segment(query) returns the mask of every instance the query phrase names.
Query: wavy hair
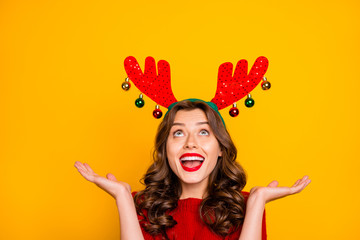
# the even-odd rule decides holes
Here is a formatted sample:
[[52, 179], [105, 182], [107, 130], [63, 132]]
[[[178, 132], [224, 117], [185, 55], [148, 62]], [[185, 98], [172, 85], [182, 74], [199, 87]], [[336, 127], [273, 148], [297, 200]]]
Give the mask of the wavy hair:
[[203, 110], [208, 120], [210, 127], [219, 143], [222, 152], [222, 156], [218, 158], [217, 164], [209, 176], [207, 191], [207, 197], [202, 200], [199, 213], [202, 220], [212, 231], [221, 236], [225, 236], [237, 230], [243, 222], [245, 214], [245, 201], [241, 192], [246, 184], [246, 173], [239, 163], [236, 162], [237, 150], [229, 134], [223, 124], [219, 115], [205, 103], [200, 101], [193, 102], [185, 100], [175, 105], [168, 113], [160, 124], [158, 128], [155, 140], [155, 146], [153, 154], [153, 162], [142, 179], [145, 189], [137, 193], [134, 198], [137, 213], [144, 218], [140, 223], [147, 232], [154, 236], [160, 234], [166, 239], [168, 239], [165, 231], [178, 223], [168, 214], [177, 207], [177, 204], [182, 192], [180, 181], [171, 169], [167, 160], [166, 147], [166, 143], [177, 111], [182, 110], [189, 111], [195, 109], [199, 109]]

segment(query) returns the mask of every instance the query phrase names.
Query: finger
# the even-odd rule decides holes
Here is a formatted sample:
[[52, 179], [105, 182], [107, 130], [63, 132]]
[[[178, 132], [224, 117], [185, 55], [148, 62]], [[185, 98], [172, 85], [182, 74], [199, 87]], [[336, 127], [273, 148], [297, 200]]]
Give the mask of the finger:
[[299, 183], [298, 182], [297, 186], [291, 188], [293, 192], [293, 194], [296, 193], [298, 193], [302, 191], [311, 181], [312, 180], [308, 179], [308, 176], [304, 176], [300, 181], [298, 179]]
[[107, 179], [114, 181], [117, 181], [116, 177], [112, 174], [110, 173], [109, 173], [106, 175]]
[[86, 168], [90, 173], [94, 173], [94, 172], [90, 166], [86, 163], [84, 163], [84, 165]]
[[310, 176], [306, 175], [301, 179], [304, 181], [308, 179], [309, 177]]
[[311, 180], [309, 178], [306, 182], [305, 187], [309, 185], [311, 182]]
[[300, 189], [298, 192], [301, 192], [311, 181], [312, 180], [308, 179], [304, 181], [300, 184], [299, 183]]
[[268, 183], [268, 187], [277, 187], [279, 183], [277, 183], [279, 182], [275, 180], [273, 181], [269, 184]]
[[81, 165], [83, 164], [79, 161], [76, 161], [74, 165], [76, 167], [80, 166]]
[[84, 170], [82, 171], [87, 171], [86, 167], [81, 163], [82, 162], [77, 161], [74, 166], [79, 170], [80, 169]]
[[303, 183], [303, 182], [307, 180], [308, 176], [306, 174], [302, 179], [298, 179], [293, 186], [298, 186], [298, 185]]
[[79, 167], [81, 164], [81, 162], [77, 161], [76, 161], [74, 165], [74, 167], [79, 168]]
[[90, 174], [89, 173], [87, 170], [84, 170], [80, 168], [78, 170], [81, 175], [87, 180], [91, 182], [94, 182], [94, 176]]
[[295, 187], [300, 183], [301, 179], [299, 179], [294, 183], [293, 187]]
[[79, 161], [75, 161], [75, 164], [73, 165], [77, 165], [82, 163]]
[[302, 188], [303, 190], [304, 185], [302, 184], [298, 184], [297, 186], [293, 187], [290, 188], [292, 193], [293, 194], [301, 192]]
[[300, 180], [298, 184], [299, 185], [304, 185], [308, 178], [308, 176], [306, 175], [301, 179]]

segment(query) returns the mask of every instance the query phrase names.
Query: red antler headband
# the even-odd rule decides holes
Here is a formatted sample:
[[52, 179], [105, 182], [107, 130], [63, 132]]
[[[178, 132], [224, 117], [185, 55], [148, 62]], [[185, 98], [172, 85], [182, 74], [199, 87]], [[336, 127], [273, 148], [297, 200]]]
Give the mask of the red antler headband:
[[[243, 98], [246, 94], [245, 107], [253, 107], [254, 101], [251, 97], [250, 92], [263, 80], [261, 85], [263, 90], [268, 90], [271, 86], [264, 75], [268, 67], [268, 59], [262, 56], [257, 58], [248, 75], [248, 64], [246, 60], [240, 60], [237, 64], [233, 76], [233, 64], [229, 62], [224, 63], [219, 66], [217, 88], [215, 96], [211, 101], [217, 106], [218, 110], [214, 108], [215, 112], [233, 104], [233, 106], [228, 113], [233, 117], [237, 116], [240, 113], [236, 106], [236, 102]], [[168, 62], [164, 60], [157, 61], [158, 72], [156, 74], [156, 67], [154, 58], [148, 56], [145, 61], [145, 68], [143, 73], [137, 61], [134, 57], [130, 56], [125, 59], [124, 64], [126, 72], [128, 76], [122, 84], [122, 88], [126, 91], [130, 88], [129, 78], [139, 90], [153, 100], [157, 104], [153, 114], [155, 118], [161, 118], [162, 113], [158, 106], [160, 105], [166, 108], [177, 101], [171, 89], [170, 72], [170, 67]], [[139, 98], [135, 100], [135, 105], [140, 108], [144, 106], [143, 94], [140, 94]]]

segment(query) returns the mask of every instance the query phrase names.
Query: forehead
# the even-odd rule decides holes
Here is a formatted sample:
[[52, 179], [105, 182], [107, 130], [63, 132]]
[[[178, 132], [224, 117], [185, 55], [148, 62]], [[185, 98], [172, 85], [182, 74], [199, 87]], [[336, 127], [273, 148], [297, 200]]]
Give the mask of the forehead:
[[207, 121], [208, 120], [203, 110], [199, 109], [194, 109], [192, 110], [179, 110], [176, 114], [174, 119], [174, 123], [183, 123], [188, 124]]

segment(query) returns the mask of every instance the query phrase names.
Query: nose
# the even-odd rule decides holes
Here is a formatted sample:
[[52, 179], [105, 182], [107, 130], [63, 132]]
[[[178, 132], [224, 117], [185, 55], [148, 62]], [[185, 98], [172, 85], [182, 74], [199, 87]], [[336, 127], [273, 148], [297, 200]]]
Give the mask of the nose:
[[198, 145], [195, 137], [190, 134], [189, 134], [184, 145], [184, 146], [185, 149], [189, 149], [198, 148]]

